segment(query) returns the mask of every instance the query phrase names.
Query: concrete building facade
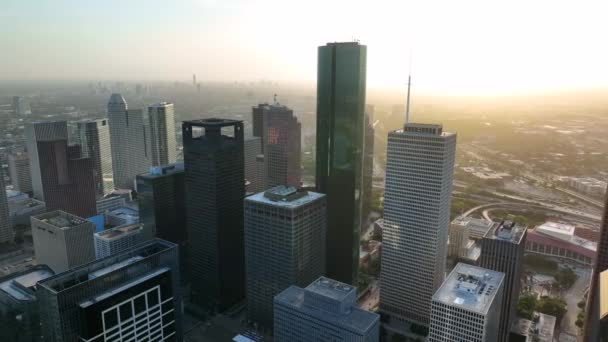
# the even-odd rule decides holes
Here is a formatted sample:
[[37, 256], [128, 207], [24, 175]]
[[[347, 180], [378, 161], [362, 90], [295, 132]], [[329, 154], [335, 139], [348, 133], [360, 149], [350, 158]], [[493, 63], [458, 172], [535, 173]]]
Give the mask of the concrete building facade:
[[173, 103], [161, 102], [148, 107], [148, 112], [150, 132], [150, 141], [152, 161], [152, 166], [164, 166], [176, 163], [177, 154], [174, 107]]
[[140, 224], [133, 224], [104, 230], [94, 234], [94, 245], [96, 258], [101, 259], [109, 256], [114, 255], [131, 248], [140, 243], [143, 242], [142, 236], [143, 226]]
[[100, 197], [110, 193], [114, 190], [114, 185], [112, 159], [109, 125], [107, 119], [96, 119], [77, 122], [77, 128], [79, 136], [82, 157], [90, 158], [93, 165], [96, 193]]
[[29, 161], [27, 153], [23, 152], [16, 152], [8, 155], [9, 175], [14, 190], [19, 191], [25, 193], [30, 193], [33, 191], [32, 184], [32, 180], [30, 170]]

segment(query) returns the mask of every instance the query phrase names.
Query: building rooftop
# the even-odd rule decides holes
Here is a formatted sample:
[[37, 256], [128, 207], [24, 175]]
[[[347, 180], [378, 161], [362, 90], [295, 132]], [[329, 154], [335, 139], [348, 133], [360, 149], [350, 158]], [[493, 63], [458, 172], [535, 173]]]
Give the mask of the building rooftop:
[[160, 108], [169, 106], [173, 106], [173, 103], [164, 101], [162, 102], [161, 102], [149, 105], [149, 108]]
[[296, 208], [298, 207], [314, 201], [325, 196], [324, 194], [300, 190], [293, 187], [278, 186], [268, 190], [249, 196], [244, 201], [268, 204], [274, 206], [286, 208]]
[[520, 244], [527, 229], [528, 228], [513, 221], [505, 220], [500, 222], [495, 222], [490, 229], [483, 238], [497, 240], [508, 241], [514, 244]]
[[17, 301], [24, 301], [35, 300], [34, 287], [37, 282], [53, 276], [54, 272], [46, 265], [37, 265], [27, 270], [9, 275], [0, 279], [0, 290]]
[[433, 296], [433, 301], [440, 302], [450, 306], [460, 307], [469, 311], [481, 314], [486, 314], [496, 295], [498, 287], [502, 286], [504, 277], [503, 273], [482, 268], [462, 263], [459, 263], [449, 275], [441, 286]]
[[515, 334], [526, 337], [526, 342], [553, 342], [553, 338], [556, 321], [556, 317], [536, 312], [534, 314], [533, 320], [521, 319], [515, 321], [511, 330]]
[[118, 93], [113, 93], [110, 98], [109, 100], [109, 104], [126, 104], [126, 101], [122, 95]]
[[150, 179], [154, 179], [178, 173], [183, 173], [185, 169], [183, 163], [176, 163], [165, 166], [159, 167], [161, 166], [150, 167], [149, 172], [147, 173], [138, 175], [139, 178]]
[[183, 121], [183, 124], [186, 125], [202, 127], [217, 127], [232, 126], [236, 124], [242, 123], [242, 120], [237, 120], [217, 118], [209, 118], [207, 119], [203, 119]]
[[143, 224], [131, 224], [133, 225], [128, 225], [117, 227], [99, 232], [94, 234], [96, 238], [107, 240], [112, 240], [117, 239], [126, 235], [135, 234], [141, 232], [143, 228]]
[[177, 249], [177, 245], [167, 241], [159, 239], [153, 239], [117, 254], [100, 259], [45, 279], [38, 284], [44, 287], [50, 291], [58, 293], [87, 282], [93, 279], [104, 276], [128, 266], [136, 263], [170, 249]]
[[38, 215], [32, 217], [35, 219], [44, 222], [55, 227], [59, 229], [67, 229], [72, 227], [81, 225], [89, 222], [84, 219], [74, 215], [67, 213], [63, 211], [58, 210], [50, 212]]
[[572, 236], [574, 236], [575, 229], [575, 225], [560, 222], [556, 222], [548, 221], [537, 227], [536, 230], [537, 232], [541, 233], [562, 239], [568, 239]]
[[301, 312], [332, 323], [340, 327], [357, 333], [362, 335], [368, 332], [379, 320], [378, 314], [363, 310], [355, 306], [356, 300], [356, 288], [347, 284], [341, 283], [325, 277], [321, 277], [304, 289], [295, 286], [291, 286], [276, 296], [274, 301], [293, 308]]
[[449, 136], [455, 135], [455, 133], [443, 132], [443, 126], [440, 124], [435, 124], [413, 123], [406, 123], [403, 128], [390, 133], [405, 134], [418, 134], [427, 136], [431, 135], [444, 137]]
[[122, 207], [117, 209], [112, 210], [107, 214], [109, 215], [123, 218], [128, 221], [135, 221], [139, 220], [139, 211], [135, 209], [127, 207]]

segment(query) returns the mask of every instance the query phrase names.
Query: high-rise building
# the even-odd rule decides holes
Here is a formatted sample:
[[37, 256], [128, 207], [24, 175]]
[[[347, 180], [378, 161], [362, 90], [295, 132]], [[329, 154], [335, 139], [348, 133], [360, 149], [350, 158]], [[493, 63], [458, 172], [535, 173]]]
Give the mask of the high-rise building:
[[599, 311], [599, 315], [595, 318], [599, 320], [599, 335], [600, 339], [599, 342], [608, 342], [608, 270], [600, 273], [599, 277], [598, 288], [597, 286], [598, 293]]
[[431, 299], [434, 293], [442, 284], [445, 272], [448, 233], [456, 141], [456, 134], [444, 132], [441, 125], [407, 123], [403, 128], [389, 133], [388, 137], [384, 208], [384, 222], [381, 267], [380, 307], [383, 312], [394, 318], [425, 326], [429, 324]]
[[324, 277], [320, 277], [305, 288], [290, 286], [275, 297], [274, 302], [274, 341], [279, 342], [305, 341], [378, 342], [379, 338], [380, 319], [378, 314], [359, 309], [356, 303], [357, 296], [355, 287]]
[[149, 137], [147, 137], [144, 116], [142, 110], [129, 110], [127, 103], [123, 97], [119, 94], [112, 94], [108, 104], [108, 122], [109, 122], [113, 172], [114, 176], [114, 183], [116, 187], [126, 189], [133, 189], [136, 175], [146, 172], [151, 164], [151, 158], [148, 143]]
[[110, 133], [107, 119], [97, 119], [93, 120], [88, 120], [77, 122], [77, 128], [82, 157], [90, 158], [93, 165], [96, 192], [98, 196], [103, 196], [110, 193], [114, 190], [114, 186], [112, 162], [112, 156], [110, 140]]
[[108, 257], [48, 278], [38, 283], [38, 296], [40, 303], [43, 333], [47, 340], [57, 342], [80, 341], [182, 341], [182, 309], [178, 265], [177, 246], [169, 242], [157, 239], [139, 245], [122, 253]]
[[94, 224], [81, 218], [62, 211], [54, 211], [31, 217], [32, 235], [36, 259], [39, 264], [47, 264], [55, 273], [60, 273], [95, 260], [95, 254], [93, 236], [95, 229]]
[[258, 173], [258, 164], [257, 157], [262, 153], [262, 149], [261, 138], [257, 137], [253, 137], [249, 138], [246, 138], [244, 142], [245, 177], [247, 184], [247, 193], [256, 193], [262, 191], [265, 187], [264, 178], [259, 178]]
[[292, 285], [304, 287], [325, 273], [326, 204], [325, 195], [313, 192], [300, 191], [293, 187], [277, 186], [266, 191], [245, 198], [245, 245], [247, 305], [249, 319], [265, 327], [271, 327], [273, 322], [273, 298], [282, 291]]
[[152, 165], [157, 166], [163, 166], [175, 163], [177, 153], [176, 140], [175, 123], [174, 104], [166, 102], [162, 102], [148, 106], [148, 112], [150, 132], [150, 140], [152, 160]]
[[37, 147], [41, 178], [47, 210], [62, 210], [74, 215], [87, 218], [97, 214], [94, 168], [91, 158], [81, 158], [80, 146], [67, 146], [67, 140], [38, 142]]
[[29, 115], [33, 114], [32, 113], [31, 108], [29, 102], [26, 98], [19, 96], [14, 96], [13, 99], [13, 106], [14, 114], [18, 116]]
[[10, 214], [8, 201], [7, 194], [5, 188], [4, 176], [0, 169], [0, 243], [12, 242], [14, 237]]
[[362, 160], [364, 140], [364, 113], [366, 89], [366, 47], [356, 42], [330, 43], [318, 48], [317, 108], [316, 151], [316, 190], [327, 195], [328, 210], [327, 259], [327, 276], [333, 279], [350, 284], [356, 283], [359, 258], [359, 239], [361, 219]]
[[363, 215], [361, 219], [365, 219], [371, 210], [372, 202], [373, 177], [374, 149], [374, 135], [375, 133], [373, 125], [373, 105], [370, 113], [366, 111], [365, 118], [365, 127], [363, 161], [363, 169], [362, 198], [362, 211]]
[[33, 191], [32, 186], [32, 177], [31, 179], [29, 160], [27, 154], [24, 152], [16, 152], [8, 155], [9, 175], [14, 190], [19, 191], [25, 193], [30, 193]]
[[608, 269], [608, 195], [605, 199], [603, 215], [600, 230], [600, 237], [597, 246], [597, 251], [595, 263], [593, 267], [593, 271], [587, 303], [587, 314], [585, 326], [585, 339], [589, 341], [599, 340], [600, 323], [599, 319], [600, 315], [600, 274]]
[[94, 245], [96, 258], [101, 259], [113, 255], [118, 254], [133, 247], [139, 243], [143, 242], [142, 235], [143, 228], [141, 224], [132, 224], [104, 230], [94, 234]]
[[516, 309], [519, 296], [521, 277], [523, 269], [523, 259], [525, 247], [527, 228], [512, 221], [502, 221], [494, 224], [481, 241], [481, 254], [479, 258], [479, 266], [505, 274], [499, 330], [499, 334], [496, 341], [500, 342], [504, 342], [508, 341], [510, 328], [516, 318]]
[[467, 245], [469, 241], [470, 231], [469, 218], [458, 217], [451, 222], [449, 230], [449, 235], [448, 256], [458, 258], [463, 258], [467, 256]]
[[37, 288], [36, 283], [54, 275], [53, 271], [46, 265], [36, 265], [24, 271], [10, 274], [0, 278], [0, 325], [2, 328], [0, 332], [0, 338], [2, 341], [23, 342], [38, 342], [43, 341], [40, 326], [39, 304], [36, 292]]
[[497, 341], [501, 307], [501, 297], [503, 290], [504, 277], [503, 273], [465, 264], [459, 263], [450, 274], [442, 285], [432, 297], [429, 342], [463, 341], [472, 342], [492, 342]]
[[183, 135], [186, 199], [187, 226], [190, 246], [191, 296], [193, 303], [203, 307], [215, 308], [222, 311], [241, 301], [245, 294], [243, 227], [243, 202], [245, 191], [243, 143], [244, 134], [242, 121], [222, 119], [203, 119], [183, 122]]
[[261, 130], [262, 150], [264, 155], [265, 183], [262, 188], [268, 188], [280, 185], [285, 185], [297, 187], [300, 186], [301, 178], [301, 125], [298, 121], [292, 110], [285, 106], [275, 102], [275, 104], [261, 104], [253, 108], [252, 114], [253, 118], [253, 126], [254, 135], [260, 132], [260, 128], [256, 126], [262, 124]]
[[182, 278], [186, 277], [186, 265], [188, 246], [188, 241], [186, 223], [185, 194], [185, 174], [183, 162], [163, 167], [152, 167], [148, 173], [137, 176], [137, 186], [140, 222], [144, 225], [144, 241], [156, 237], [178, 244], [179, 248], [181, 270]]
[[28, 152], [29, 164], [34, 197], [39, 200], [43, 201], [45, 200], [42, 182], [42, 176], [40, 168], [38, 145], [39, 142], [44, 142], [64, 140], [67, 141], [68, 139], [67, 121], [55, 121], [53, 122], [41, 122], [25, 125], [25, 132], [26, 144]]

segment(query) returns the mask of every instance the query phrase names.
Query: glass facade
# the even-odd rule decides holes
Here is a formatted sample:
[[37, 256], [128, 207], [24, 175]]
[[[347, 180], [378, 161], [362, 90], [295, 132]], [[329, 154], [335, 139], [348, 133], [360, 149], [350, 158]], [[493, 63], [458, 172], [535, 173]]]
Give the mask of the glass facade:
[[361, 198], [363, 151], [366, 80], [366, 47], [356, 42], [347, 43], [331, 43], [318, 48], [317, 111], [316, 180], [317, 191], [327, 194], [328, 201], [327, 268], [327, 276], [342, 282], [354, 284], [358, 265], [360, 217], [361, 213]]

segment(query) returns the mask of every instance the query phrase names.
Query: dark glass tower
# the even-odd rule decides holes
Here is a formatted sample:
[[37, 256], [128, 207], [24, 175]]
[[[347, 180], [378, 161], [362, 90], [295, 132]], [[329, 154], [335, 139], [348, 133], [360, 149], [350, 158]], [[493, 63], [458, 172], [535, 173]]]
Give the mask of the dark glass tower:
[[328, 226], [327, 231], [327, 276], [338, 281], [351, 284], [355, 283], [358, 264], [361, 203], [362, 163], [364, 128], [364, 118], [366, 83], [366, 47], [356, 42], [330, 43], [318, 48], [317, 115], [316, 167], [316, 190], [327, 195]]
[[244, 167], [244, 133], [242, 121], [218, 119], [205, 119], [183, 122], [183, 136], [186, 194], [186, 202], [187, 224], [190, 247], [190, 270], [192, 302], [200, 306], [222, 311], [242, 300], [245, 294], [243, 224], [243, 203], [245, 192]]

